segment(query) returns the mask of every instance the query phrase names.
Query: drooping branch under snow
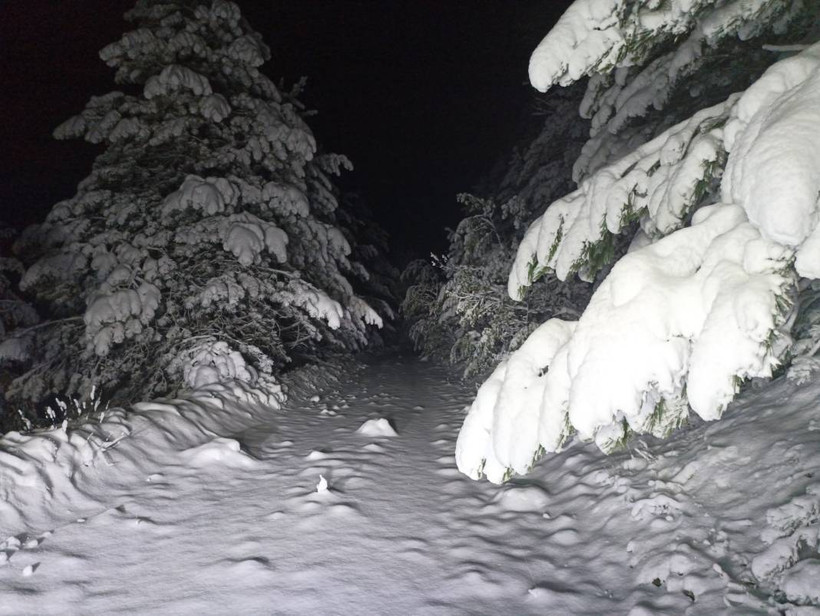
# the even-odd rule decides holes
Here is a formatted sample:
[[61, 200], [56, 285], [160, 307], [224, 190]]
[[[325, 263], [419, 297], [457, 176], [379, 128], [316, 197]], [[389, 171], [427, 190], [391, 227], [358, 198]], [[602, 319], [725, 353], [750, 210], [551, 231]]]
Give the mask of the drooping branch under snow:
[[[627, 158], [599, 171], [570, 196], [555, 203], [528, 231], [510, 276], [510, 294], [515, 295], [543, 269], [554, 268], [562, 278], [588, 263], [590, 245], [620, 228], [624, 215], [642, 214], [642, 228], [661, 238], [629, 253], [614, 266], [576, 325], [554, 320], [547, 322], [482, 385], [456, 444], [459, 468], [473, 478], [485, 473], [491, 481], [501, 481], [511, 473], [525, 473], [541, 451], [555, 451], [573, 429], [606, 451], [625, 439], [629, 431], [664, 435], [686, 418], [690, 408], [705, 419], [718, 419], [745, 378], [769, 377], [791, 342], [784, 329], [798, 277], [820, 278], [820, 111], [820, 47], [818, 43], [799, 55], [776, 63], [747, 92], [672, 128]], [[694, 189], [708, 171], [714, 174], [725, 159], [725, 172], [714, 204], [697, 209], [688, 227], [678, 229], [688, 208], [699, 204]], [[729, 157], [714, 156], [725, 150]]]

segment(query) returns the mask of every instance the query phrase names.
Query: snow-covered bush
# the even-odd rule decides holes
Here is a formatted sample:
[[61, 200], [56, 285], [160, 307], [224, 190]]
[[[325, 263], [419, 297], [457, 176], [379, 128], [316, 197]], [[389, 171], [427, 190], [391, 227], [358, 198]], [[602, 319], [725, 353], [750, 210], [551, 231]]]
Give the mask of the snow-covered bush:
[[546, 318], [564, 313], [575, 316], [588, 299], [588, 285], [560, 285], [554, 277], [544, 278], [523, 302], [512, 301], [504, 291], [507, 271], [519, 239], [517, 219], [524, 210], [521, 197], [516, 195], [500, 207], [493, 200], [463, 194], [458, 197], [467, 215], [450, 234], [450, 249], [446, 258], [434, 259], [432, 263], [421, 261], [413, 263], [403, 272], [409, 286], [401, 309], [410, 323], [409, 334], [416, 348], [423, 356], [445, 360], [462, 368], [465, 378], [483, 377], [491, 367], [520, 345], [539, 323]]
[[560, 285], [554, 276], [543, 278], [523, 301], [515, 302], [505, 293], [507, 273], [527, 224], [554, 198], [571, 187], [570, 170], [584, 134], [585, 123], [569, 116], [577, 104], [577, 96], [561, 94], [540, 99], [537, 130], [498, 165], [477, 190], [488, 198], [465, 194], [457, 196], [466, 215], [449, 235], [450, 246], [447, 255], [431, 263], [413, 262], [402, 275], [408, 287], [402, 307], [403, 314], [410, 323], [409, 333], [417, 350], [424, 356], [446, 360], [462, 368], [465, 378], [481, 378], [511, 351], [519, 346], [541, 321], [549, 317], [568, 314], [576, 316], [589, 299], [589, 286], [584, 284]]
[[542, 452], [558, 450], [573, 431], [608, 451], [637, 431], [663, 436], [686, 419], [690, 409], [706, 420], [718, 419], [745, 379], [770, 376], [794, 350], [791, 332], [796, 310], [810, 306], [796, 302], [800, 280], [820, 278], [820, 172], [820, 45], [815, 44], [820, 7], [815, 0], [756, 0], [639, 2], [576, 0], [531, 56], [531, 82], [540, 91], [590, 76], [581, 114], [592, 119], [591, 135], [574, 166], [578, 189], [555, 202], [532, 223], [520, 245], [509, 276], [508, 292], [515, 299], [544, 274], [590, 279], [616, 257], [618, 236], [631, 240], [630, 252], [614, 264], [577, 322], [548, 321], [482, 385], [457, 443], [457, 463], [464, 474], [499, 481], [513, 473], [525, 473]]
[[83, 112], [55, 129], [57, 138], [82, 138], [105, 147], [74, 197], [54, 206], [44, 223], [26, 230], [16, 246], [26, 267], [20, 286], [48, 310], [50, 320], [35, 328], [12, 330], [7, 341], [29, 339], [29, 368], [6, 392], [16, 401], [38, 401], [55, 392], [70, 395], [86, 393], [95, 387], [118, 399], [164, 393], [181, 385], [227, 378], [252, 380], [277, 373], [292, 358], [309, 359], [326, 349], [352, 350], [366, 343], [368, 326], [379, 323], [379, 317], [354, 291], [349, 279], [354, 272], [363, 276], [362, 266], [351, 261], [351, 239], [337, 225], [337, 196], [331, 177], [351, 165], [342, 155], [318, 154], [314, 137], [303, 119], [297, 91], [283, 92], [259, 70], [271, 52], [242, 17], [236, 4], [226, 0], [139, 0], [126, 17], [136, 28], [100, 52], [124, 90], [92, 98]]
[[431, 254], [430, 260], [416, 259], [407, 264], [401, 275], [401, 279], [405, 286], [405, 294], [400, 308], [407, 333], [415, 348], [425, 359], [434, 358], [445, 361], [449, 356], [449, 352], [455, 341], [455, 333], [449, 318], [442, 318], [438, 310], [438, 303], [441, 292], [446, 280], [445, 272], [446, 258]]

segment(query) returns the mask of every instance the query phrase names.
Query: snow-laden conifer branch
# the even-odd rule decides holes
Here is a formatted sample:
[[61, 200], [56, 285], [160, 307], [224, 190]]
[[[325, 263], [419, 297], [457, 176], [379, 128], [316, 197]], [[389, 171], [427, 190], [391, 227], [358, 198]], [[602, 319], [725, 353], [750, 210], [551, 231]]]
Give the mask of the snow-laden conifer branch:
[[[745, 379], [769, 376], [797, 348], [791, 336], [802, 278], [820, 278], [820, 172], [820, 44], [816, 44], [773, 65], [744, 92], [698, 112], [586, 178], [577, 191], [551, 205], [530, 227], [519, 249], [509, 280], [509, 293], [515, 297], [543, 273], [554, 270], [562, 280], [574, 273], [593, 274], [615, 254], [606, 251], [612, 235], [632, 229], [627, 223], [637, 220], [641, 226], [630, 250], [604, 278], [577, 324], [550, 319], [501, 365], [480, 390], [463, 427], [457, 446], [457, 460], [462, 472], [501, 481], [512, 473], [525, 473], [542, 452], [558, 450], [573, 431], [607, 451], [623, 443], [631, 432], [648, 432], [662, 437], [685, 420], [691, 409], [704, 419], [718, 419]], [[761, 2], [755, 12], [742, 14], [750, 23], [737, 25], [736, 32], [762, 32], [804, 3], [776, 7]], [[614, 43], [608, 48], [611, 61], [628, 65], [635, 60]], [[805, 317], [799, 334], [803, 351], [816, 352]], [[568, 12], [597, 9], [605, 5], [580, 1]], [[566, 28], [544, 40], [558, 47]], [[597, 58], [582, 70], [606, 66]], [[592, 42], [600, 52], [601, 33], [594, 33]], [[561, 81], [558, 71], [548, 78]]]
[[699, 112], [689, 119], [675, 126], [627, 156], [601, 170], [583, 182], [578, 190], [554, 203], [529, 228], [519, 247], [509, 280], [510, 297], [521, 298], [523, 287], [529, 285], [545, 271], [552, 270], [562, 280], [584, 268], [593, 275], [604, 263], [593, 263], [588, 257], [596, 245], [607, 241], [609, 234], [618, 234], [627, 224], [640, 219], [644, 232], [650, 237], [660, 237], [680, 227], [684, 219], [704, 196], [705, 189], [720, 170], [725, 159], [725, 152], [722, 141], [722, 127], [729, 115], [736, 99], [732, 98], [724, 103]]
[[[629, 130], [636, 120], [645, 124], [650, 122], [647, 116], [672, 104], [672, 95], [680, 99], [691, 98], [693, 104], [700, 107], [704, 99], [718, 102], [713, 96], [732, 92], [726, 89], [729, 73], [752, 73], [772, 61], [761, 56], [762, 43], [754, 48], [742, 47], [741, 42], [756, 39], [769, 44], [810, 29], [818, 8], [816, 0], [732, 0], [717, 3], [710, 0], [672, 0], [668, 2], [612, 0], [579, 0], [572, 5], [533, 53], [529, 69], [531, 81], [538, 90], [545, 91], [556, 84], [566, 86], [585, 76], [590, 77], [586, 95], [581, 106], [581, 114], [592, 120], [590, 139], [575, 165], [574, 176], [577, 182], [624, 151], [625, 142], [612, 137]], [[718, 51], [723, 59], [714, 62]]]

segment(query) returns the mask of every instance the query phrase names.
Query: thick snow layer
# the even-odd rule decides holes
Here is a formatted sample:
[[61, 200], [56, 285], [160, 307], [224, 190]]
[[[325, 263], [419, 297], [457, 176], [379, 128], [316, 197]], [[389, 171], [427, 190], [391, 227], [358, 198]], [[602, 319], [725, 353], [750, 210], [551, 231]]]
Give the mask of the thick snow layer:
[[[560, 321], [549, 321], [526, 341], [479, 391], [459, 437], [459, 468], [474, 478], [481, 468], [493, 482], [503, 479], [506, 468], [524, 474], [540, 450], [556, 451], [569, 426], [606, 449], [623, 437], [623, 421], [635, 431], [662, 435], [687, 415], [686, 402], [703, 419], [717, 419], [735, 394], [737, 378], [769, 377], [777, 362], [776, 351], [765, 344], [777, 327], [777, 299], [793, 281], [783, 273], [790, 252], [760, 235], [739, 206], [718, 205], [700, 209], [694, 216], [692, 225], [622, 257], [595, 293], [573, 332]], [[663, 407], [665, 419], [656, 414]]]
[[[530, 477], [500, 486], [468, 480], [455, 469], [452, 448], [471, 390], [452, 383], [435, 365], [390, 359], [367, 367], [345, 365], [343, 383], [324, 382], [319, 404], [309, 401], [317, 390], [291, 383], [293, 398], [279, 410], [249, 398], [239, 404], [217, 389], [193, 397], [139, 404], [129, 414], [111, 409], [102, 422], [27, 436], [12, 434], [0, 439], [0, 614], [177, 614], [489, 614], [598, 616], [608, 614], [667, 616], [735, 614], [800, 616], [818, 608], [816, 542], [820, 504], [820, 422], [816, 417], [818, 384], [798, 388], [781, 381], [756, 391], [728, 411], [722, 423], [691, 426], [669, 441], [638, 440], [631, 450], [605, 457], [592, 445], [575, 444], [537, 464]], [[371, 443], [355, 430], [368, 418], [385, 415], [393, 417], [400, 436]], [[341, 372], [313, 367], [303, 384]]]
[[[704, 48], [714, 45], [719, 38], [733, 35], [743, 39], [751, 38], [766, 26], [778, 31], [783, 28], [794, 10], [801, 7], [800, 1], [785, 11], [779, 0], [729, 0], [718, 4], [711, 0], [641, 0], [631, 3], [624, 0], [575, 0], [533, 52], [529, 64], [530, 81], [535, 88], [544, 92], [554, 85], [567, 86], [584, 76], [608, 72], [614, 67], [630, 67], [653, 55], [653, 46], [659, 46], [672, 37], [685, 37], [673, 53], [662, 55], [624, 91], [616, 90], [621, 99], [615, 107], [622, 109], [639, 106], [643, 111], [631, 115], [642, 115], [651, 100], [653, 90], [661, 91], [703, 53]], [[661, 82], [653, 86], [650, 82], [652, 77]]]
[[[503, 481], [508, 467], [512, 467], [519, 473], [526, 473], [532, 465], [541, 442], [546, 443], [549, 450], [554, 451], [559, 448], [567, 436], [565, 419], [559, 414], [539, 413], [546, 379], [553, 380], [562, 375], [557, 371], [548, 369], [556, 354], [567, 342], [575, 329], [575, 323], [552, 319], [539, 327], [511, 357], [500, 365], [480, 389], [462, 428], [456, 448], [456, 459], [459, 469], [473, 479], [478, 479], [483, 473], [496, 483]], [[503, 450], [505, 454], [496, 455], [496, 450]]]
[[288, 242], [287, 234], [281, 229], [272, 223], [262, 220], [251, 214], [243, 212], [229, 217], [223, 227], [223, 248], [227, 251], [232, 253], [242, 265], [247, 266], [259, 261], [259, 254], [266, 249], [275, 256], [279, 264], [287, 261], [286, 247]]
[[623, 10], [624, 0], [576, 0], [567, 10], [532, 54], [529, 66], [530, 81], [535, 88], [544, 92], [553, 84], [568, 85], [586, 74], [596, 63], [613, 64], [624, 44], [623, 34], [617, 28], [618, 22], [616, 13]]
[[186, 89], [199, 96], [205, 97], [212, 94], [212, 89], [210, 83], [206, 77], [184, 66], [171, 64], [165, 67], [160, 74], [149, 78], [145, 83], [144, 92], [145, 98], [150, 99], [158, 96], [169, 95], [182, 89]]
[[230, 468], [251, 468], [255, 466], [254, 459], [242, 451], [240, 443], [234, 439], [218, 437], [203, 444], [186, 449], [180, 452], [180, 460], [191, 469], [202, 468], [215, 465]]
[[801, 276], [820, 279], [820, 231], [817, 226], [820, 215], [820, 42], [799, 54], [775, 64], [755, 83], [740, 98], [726, 127], [726, 145], [730, 153], [722, 185], [723, 201], [743, 204], [750, 220], [766, 237], [797, 250], [795, 266]]
[[366, 302], [363, 299], [353, 296], [349, 303], [352, 315], [366, 325], [373, 325], [379, 328], [383, 328], [383, 321], [380, 315]]
[[[800, 561], [790, 570], [783, 585], [784, 594], [788, 600], [799, 605], [804, 604], [820, 605], [820, 585], [818, 581], [820, 577], [820, 560], [816, 559]], [[814, 543], [806, 543], [817, 549], [817, 533], [815, 529], [812, 539]]]
[[226, 207], [234, 204], [238, 195], [236, 188], [225, 178], [204, 178], [194, 175], [189, 175], [178, 190], [170, 194], [165, 198], [162, 209], [163, 218], [175, 211], [182, 211], [189, 208], [200, 211], [206, 215], [214, 215], [225, 211]]
[[[156, 286], [148, 282], [144, 282], [135, 289], [121, 289], [106, 293], [99, 293], [90, 301], [83, 318], [86, 328], [86, 336], [91, 347], [98, 356], [106, 356], [112, 346], [141, 332], [144, 326], [149, 324], [153, 319], [160, 302], [160, 291]], [[130, 269], [123, 267], [118, 267], [108, 277], [109, 287], [119, 283], [118, 275]]]
[[294, 291], [290, 296], [289, 301], [305, 310], [311, 317], [320, 318], [326, 321], [331, 329], [338, 329], [345, 315], [345, 311], [341, 305], [319, 289], [308, 285], [299, 281], [292, 281], [290, 287]]
[[[718, 419], [743, 379], [769, 376], [790, 341], [780, 330], [797, 280], [790, 269], [793, 258], [797, 274], [815, 279], [820, 273], [820, 44], [774, 65], [745, 93], [698, 113], [585, 180], [577, 191], [552, 204], [530, 227], [520, 245], [509, 277], [508, 291], [514, 299], [544, 270], [554, 270], [561, 280], [583, 269], [599, 243], [621, 230], [625, 220], [639, 214], [643, 235], [614, 267], [594, 295], [565, 348], [548, 356], [549, 371], [537, 380], [538, 395], [527, 387], [510, 385], [523, 378], [515, 368], [495, 373], [480, 391], [472, 410], [464, 426], [461, 465], [473, 477], [487, 460], [487, 476], [499, 481], [505, 468], [521, 474], [542, 448], [552, 452], [558, 444], [554, 434], [541, 434], [536, 441], [528, 424], [513, 428], [506, 409], [528, 404], [550, 424], [569, 426], [606, 449], [624, 438], [624, 428], [661, 435], [687, 416], [687, 404], [703, 419]], [[698, 188], [715, 178], [725, 161], [719, 203], [695, 211], [690, 227], [680, 229], [687, 216], [703, 197]], [[509, 391], [517, 391], [515, 403], [508, 403]], [[521, 431], [511, 439], [510, 430]]]
[[[645, 116], [651, 108], [661, 109], [666, 105], [676, 83], [700, 69], [702, 61], [717, 44], [718, 40], [731, 36], [748, 39], [768, 27], [775, 31], [782, 29], [781, 21], [787, 24], [794, 6], [778, 15], [783, 8], [780, 3], [769, 0], [740, 0], [713, 7], [701, 7], [704, 11], [695, 22], [691, 21], [691, 6], [686, 2], [671, 2], [668, 10], [638, 12], [636, 22], [639, 28], [654, 32], [682, 31], [691, 27], [686, 36], [672, 51], [662, 54], [633, 76], [620, 71], [614, 85], [602, 80], [588, 89], [581, 110], [583, 116], [592, 118], [592, 136], [602, 133], [619, 133], [632, 118]], [[647, 39], [650, 45], [660, 41], [661, 37]], [[624, 38], [637, 34], [620, 30]], [[628, 59], [623, 65], [629, 65]]]
[[[632, 120], [646, 115], [654, 109], [663, 109], [673, 94], [679, 96], [685, 80], [700, 71], [722, 41], [747, 40], [766, 34], [777, 37], [792, 29], [806, 17], [807, 7], [804, 2], [783, 2], [779, 0], [680, 0], [627, 2], [623, 0], [576, 0], [531, 55], [529, 71], [532, 85], [543, 92], [556, 84], [566, 86], [585, 76], [590, 77], [580, 111], [582, 116], [591, 120], [591, 135], [574, 167], [574, 178], [576, 182], [630, 150], [619, 147], [640, 134], [641, 124]], [[689, 88], [693, 106], [697, 106], [701, 89], [725, 86], [710, 70], [705, 77], [699, 77]], [[642, 135], [641, 143], [652, 135]]]

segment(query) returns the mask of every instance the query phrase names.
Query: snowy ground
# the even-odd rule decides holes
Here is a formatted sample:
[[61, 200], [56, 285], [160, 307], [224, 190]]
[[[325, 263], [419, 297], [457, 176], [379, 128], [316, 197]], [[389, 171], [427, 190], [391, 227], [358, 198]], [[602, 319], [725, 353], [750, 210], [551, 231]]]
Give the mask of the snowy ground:
[[11, 435], [0, 442], [0, 614], [4, 614], [589, 614], [820, 614], [820, 610], [795, 604], [820, 604], [820, 561], [816, 550], [820, 509], [820, 383], [800, 388], [782, 382], [751, 393], [719, 423], [695, 425], [668, 443], [637, 441], [630, 451], [605, 458], [591, 445], [578, 445], [544, 459], [530, 476], [500, 487], [467, 479], [454, 469], [453, 444], [473, 391], [447, 380], [443, 369], [408, 358], [384, 358], [365, 366], [355, 365], [321, 391], [296, 393], [280, 410], [248, 402], [240, 408], [205, 396], [167, 405], [148, 403], [127, 418], [113, 414], [89, 437], [91, 428], [27, 438]]

